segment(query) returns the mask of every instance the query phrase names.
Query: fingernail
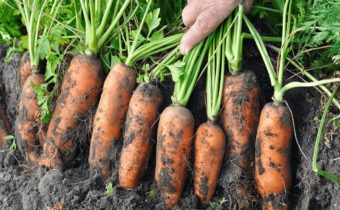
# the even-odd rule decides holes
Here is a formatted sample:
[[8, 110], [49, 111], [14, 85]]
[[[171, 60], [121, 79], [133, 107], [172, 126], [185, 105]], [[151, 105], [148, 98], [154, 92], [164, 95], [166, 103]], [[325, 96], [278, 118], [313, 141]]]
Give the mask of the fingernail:
[[189, 49], [186, 47], [182, 45], [181, 44], [180, 49], [181, 54], [186, 55], [188, 53]]

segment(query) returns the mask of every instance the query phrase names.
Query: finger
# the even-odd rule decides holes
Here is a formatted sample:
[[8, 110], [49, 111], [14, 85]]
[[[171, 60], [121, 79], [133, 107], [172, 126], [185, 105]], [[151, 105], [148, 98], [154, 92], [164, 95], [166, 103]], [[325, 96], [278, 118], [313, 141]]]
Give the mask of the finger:
[[201, 11], [201, 4], [196, 2], [190, 1], [188, 5], [183, 9], [182, 15], [182, 19], [185, 26], [188, 27], [192, 26], [196, 20], [199, 15]]
[[243, 3], [242, 3], [246, 12], [250, 12], [251, 8], [253, 4], [254, 0], [244, 0]]
[[180, 50], [182, 54], [185, 54], [194, 47], [197, 43], [201, 41], [208, 36], [211, 32], [215, 30], [220, 23], [222, 22], [225, 17], [219, 17], [215, 15], [214, 16], [214, 11], [213, 9], [209, 9], [198, 16], [195, 22], [191, 27], [184, 35], [181, 42], [180, 46]]

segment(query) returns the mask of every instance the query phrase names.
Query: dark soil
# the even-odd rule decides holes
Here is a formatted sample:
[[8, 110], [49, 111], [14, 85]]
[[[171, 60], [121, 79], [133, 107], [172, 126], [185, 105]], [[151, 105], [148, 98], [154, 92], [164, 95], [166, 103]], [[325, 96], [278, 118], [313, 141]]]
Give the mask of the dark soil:
[[[112, 182], [112, 190], [106, 191], [105, 187], [107, 183], [104, 183], [99, 175], [89, 176], [87, 159], [88, 155], [89, 132], [84, 135], [84, 130], [80, 130], [82, 137], [76, 136], [79, 142], [84, 143], [72, 167], [64, 171], [56, 170], [47, 171], [43, 168], [30, 168], [22, 158], [19, 152], [2, 151], [0, 155], [0, 209], [109, 209], [166, 209], [163, 203], [154, 181], [155, 158], [153, 153], [148, 168], [139, 187], [135, 190], [122, 190], [117, 185], [117, 163], [122, 143], [121, 139], [114, 149], [113, 166], [113, 173], [108, 183]], [[304, 158], [295, 141], [292, 147], [292, 164], [294, 175], [294, 183], [290, 199], [292, 209], [301, 210], [324, 209], [335, 210], [340, 209], [340, 186], [316, 175], [311, 169], [311, 162], [315, 138], [322, 113], [322, 105], [325, 100], [320, 93], [313, 89], [301, 89], [289, 92], [286, 98], [294, 115], [298, 141], [307, 159]], [[7, 48], [0, 47], [0, 82], [3, 86], [4, 92], [0, 93], [0, 100], [6, 104], [6, 112], [13, 126], [17, 112], [17, 108], [20, 90], [18, 72], [20, 56], [16, 55], [11, 63], [5, 64], [3, 60]], [[222, 174], [216, 190], [215, 196], [211, 204], [204, 208], [199, 204], [193, 193], [193, 167], [190, 163], [185, 191], [179, 204], [173, 209], [238, 209], [237, 203], [232, 194], [223, 189], [223, 181], [229, 178]], [[340, 161], [330, 160], [340, 157], [340, 152], [339, 148], [340, 142], [339, 130], [332, 130], [328, 128], [326, 132], [327, 141], [323, 141], [320, 148], [319, 165], [324, 168], [340, 176]], [[245, 68], [253, 70], [257, 75], [263, 89], [262, 105], [271, 100], [272, 92], [263, 65], [259, 63], [260, 59], [258, 54], [248, 54], [245, 60]], [[204, 96], [204, 77], [199, 83], [192, 97], [189, 107], [195, 118], [197, 126], [206, 120]], [[173, 83], [169, 79], [164, 83], [159, 85], [165, 100], [162, 108], [171, 103], [170, 97], [173, 89]], [[93, 115], [89, 114], [90, 118], [85, 123], [85, 131], [91, 131], [91, 119]], [[259, 209], [259, 201], [255, 199], [253, 209]], [[252, 46], [246, 47], [250, 53], [254, 51]], [[334, 115], [340, 114], [333, 109]]]

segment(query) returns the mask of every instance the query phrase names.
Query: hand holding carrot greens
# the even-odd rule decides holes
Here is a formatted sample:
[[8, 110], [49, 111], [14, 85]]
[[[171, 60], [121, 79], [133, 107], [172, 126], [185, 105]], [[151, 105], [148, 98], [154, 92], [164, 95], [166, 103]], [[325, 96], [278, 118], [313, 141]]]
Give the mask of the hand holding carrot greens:
[[182, 54], [186, 54], [190, 50], [199, 42], [206, 38], [210, 33], [214, 31], [225, 18], [229, 16], [234, 9], [241, 3], [244, 5], [246, 12], [250, 9], [252, 5], [254, 0], [243, 0], [245, 1], [237, 0], [187, 0], [188, 4], [184, 9], [182, 13], [182, 17], [184, 25], [189, 29], [184, 36], [181, 43], [180, 48]]

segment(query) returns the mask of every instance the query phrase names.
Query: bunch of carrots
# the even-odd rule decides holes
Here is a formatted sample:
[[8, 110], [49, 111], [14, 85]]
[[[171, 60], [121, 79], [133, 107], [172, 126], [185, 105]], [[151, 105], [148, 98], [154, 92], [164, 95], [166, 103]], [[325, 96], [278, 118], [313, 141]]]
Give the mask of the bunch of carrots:
[[[240, 171], [239, 176], [230, 178], [225, 189], [231, 193], [235, 192], [240, 208], [249, 209], [252, 192], [248, 184], [252, 181], [254, 170], [251, 163], [255, 161], [255, 177], [257, 189], [263, 200], [263, 209], [288, 209], [288, 194], [292, 184], [292, 177], [290, 165], [290, 150], [293, 137], [293, 122], [291, 114], [284, 100], [285, 93], [292, 88], [317, 86], [329, 83], [340, 82], [340, 79], [322, 80], [308, 83], [296, 82], [284, 84], [284, 75], [287, 57], [291, 49], [295, 31], [292, 15], [292, 0], [285, 1], [282, 28], [282, 36], [277, 69], [275, 71], [261, 36], [246, 16], [242, 4], [205, 40], [200, 43], [185, 56], [181, 57], [177, 47], [182, 37], [182, 33], [172, 33], [156, 38], [151, 38], [155, 28], [146, 27], [147, 20], [152, 14], [153, 0], [147, 0], [144, 8], [137, 0], [109, 0], [105, 2], [98, 0], [81, 0], [74, 5], [80, 41], [82, 43], [81, 52], [72, 59], [65, 73], [52, 118], [46, 129], [41, 122], [41, 114], [35, 87], [45, 83], [40, 64], [43, 59], [36, 51], [40, 37], [49, 31], [42, 30], [41, 24], [43, 16], [56, 17], [61, 1], [50, 2], [46, 0], [18, 1], [17, 5], [27, 28], [28, 38], [28, 53], [23, 56], [20, 72], [20, 80], [22, 88], [17, 119], [15, 123], [15, 133], [20, 150], [29, 163], [50, 168], [65, 168], [71, 165], [76, 156], [81, 141], [75, 136], [82, 119], [98, 103], [93, 121], [93, 128], [90, 143], [89, 166], [91, 175], [99, 173], [105, 180], [111, 176], [111, 168], [116, 164], [119, 169], [119, 185], [126, 189], [134, 189], [138, 187], [154, 148], [153, 137], [157, 130], [155, 180], [167, 207], [172, 208], [178, 203], [184, 190], [188, 165], [192, 146], [194, 150], [194, 192], [202, 204], [206, 206], [213, 197], [219, 176], [224, 165], [223, 173], [228, 174], [232, 170]], [[274, 91], [273, 101], [265, 105], [260, 115], [260, 86], [253, 71], [243, 69], [242, 65], [244, 32], [243, 23], [247, 25], [265, 63]], [[195, 119], [187, 105], [197, 82], [206, 71], [206, 106], [208, 121], [200, 125], [195, 133]], [[114, 64], [106, 77], [102, 67], [101, 53], [111, 40], [118, 40], [121, 62]], [[161, 112], [163, 97], [156, 83], [170, 74], [175, 85], [171, 104]], [[4, 108], [0, 104], [0, 148], [5, 148], [8, 142], [5, 138], [9, 131], [9, 124], [4, 112]], [[120, 139], [124, 140], [119, 162], [112, 161], [113, 151]], [[141, 73], [139, 63], [153, 63], [148, 69]], [[202, 66], [206, 59], [207, 66]]]

